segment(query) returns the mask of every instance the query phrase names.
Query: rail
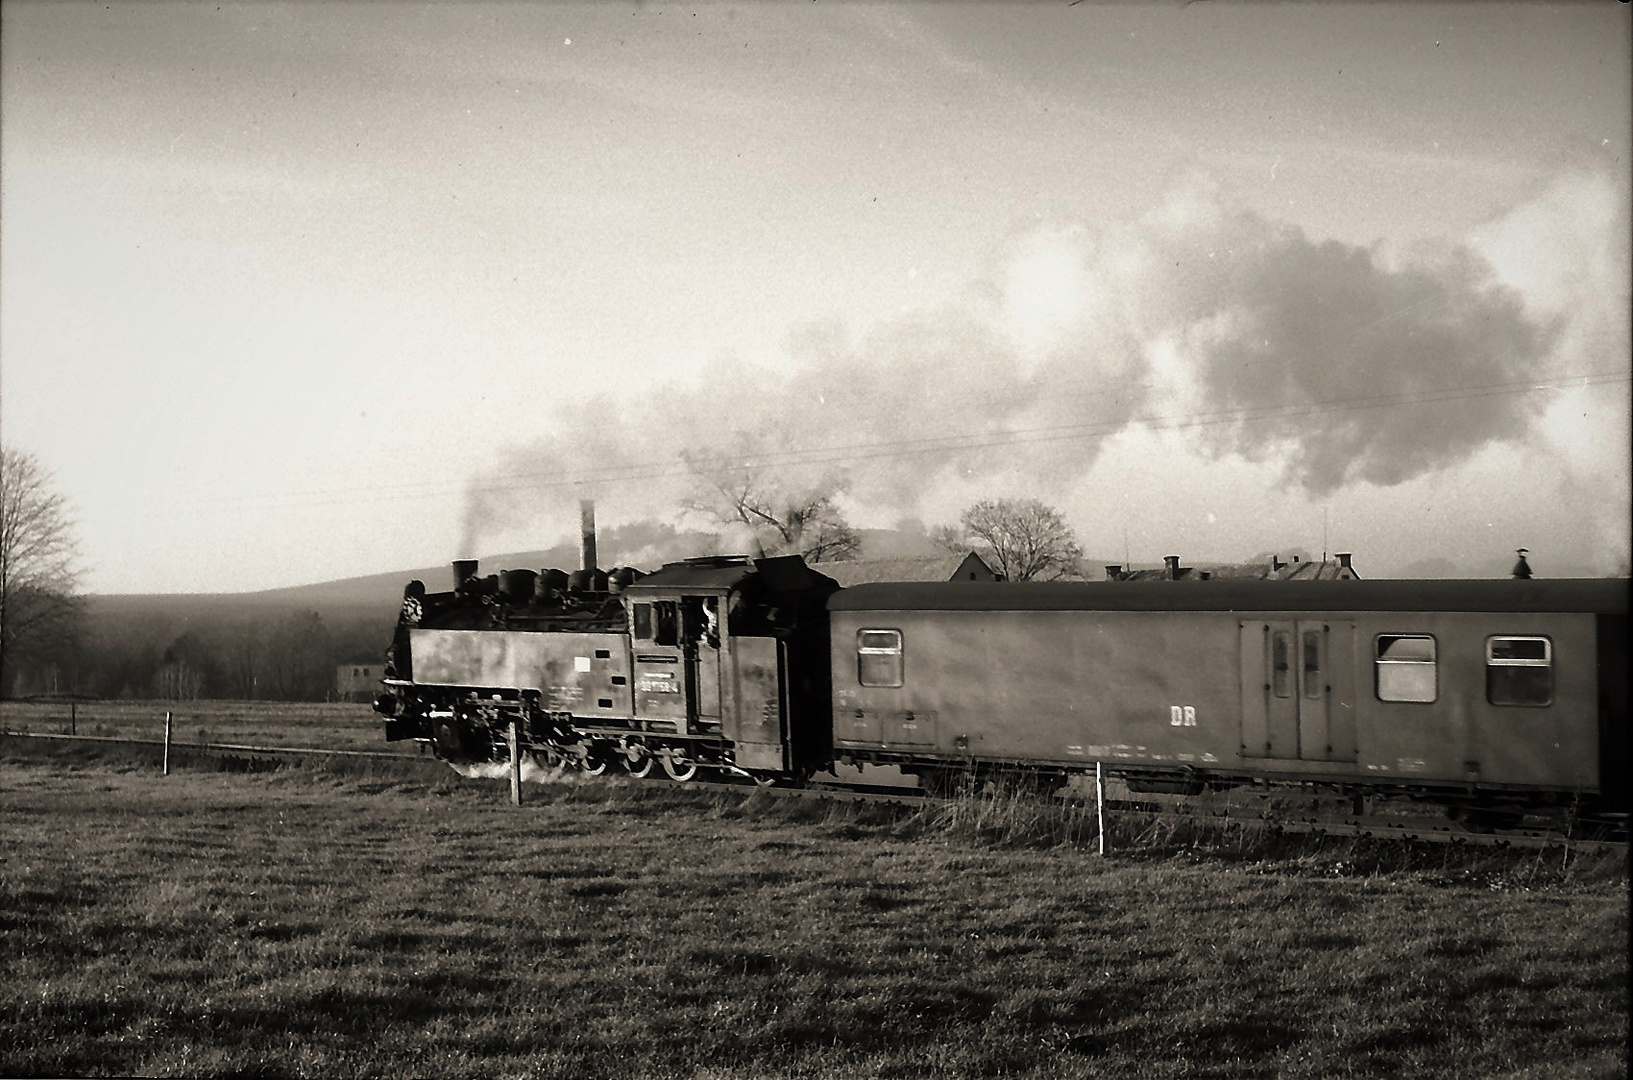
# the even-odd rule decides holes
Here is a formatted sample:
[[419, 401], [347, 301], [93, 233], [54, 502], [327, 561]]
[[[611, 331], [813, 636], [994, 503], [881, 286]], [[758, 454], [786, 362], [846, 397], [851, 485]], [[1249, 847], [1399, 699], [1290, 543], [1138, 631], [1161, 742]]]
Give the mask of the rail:
[[[260, 746], [233, 743], [209, 742], [184, 743], [172, 740], [172, 749], [184, 749], [200, 752], [228, 751], [242, 753], [320, 757], [336, 756], [406, 761], [430, 760], [421, 755], [396, 752], [277, 746]], [[22, 738], [81, 743], [117, 744], [161, 748], [165, 745], [163, 740], [129, 738], [125, 737], [5, 731], [0, 733], [2, 738]]]

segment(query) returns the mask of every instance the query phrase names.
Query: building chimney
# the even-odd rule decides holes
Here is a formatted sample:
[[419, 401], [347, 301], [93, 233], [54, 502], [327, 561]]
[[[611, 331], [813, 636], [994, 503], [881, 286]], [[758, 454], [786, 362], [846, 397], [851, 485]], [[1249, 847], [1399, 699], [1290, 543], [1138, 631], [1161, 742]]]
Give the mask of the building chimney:
[[1165, 570], [1165, 575], [1167, 580], [1177, 580], [1179, 575], [1179, 564], [1180, 558], [1177, 554], [1164, 556]]
[[1105, 567], [1106, 579], [1109, 581], [1116, 581], [1121, 579], [1123, 568], [1121, 564], [1107, 564]]
[[597, 561], [596, 542], [595, 509], [593, 500], [581, 500], [580, 506], [581, 514], [581, 570], [595, 570]]

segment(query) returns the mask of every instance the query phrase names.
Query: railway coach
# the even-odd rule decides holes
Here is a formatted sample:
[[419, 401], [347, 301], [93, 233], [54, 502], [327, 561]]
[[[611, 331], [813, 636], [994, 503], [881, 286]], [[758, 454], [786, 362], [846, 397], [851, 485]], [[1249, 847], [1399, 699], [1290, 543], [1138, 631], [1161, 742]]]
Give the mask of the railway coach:
[[1310, 783], [1361, 794], [1400, 791], [1478, 807], [1574, 803], [1616, 813], [1628, 809], [1627, 581], [1621, 580], [1365, 581], [1360, 580], [1082, 583], [902, 583], [862, 585], [835, 593], [829, 601], [835, 760], [898, 766], [936, 788], [954, 777], [1009, 770], [1048, 782], [1103, 763], [1137, 790], [1187, 793], [1257, 781]]

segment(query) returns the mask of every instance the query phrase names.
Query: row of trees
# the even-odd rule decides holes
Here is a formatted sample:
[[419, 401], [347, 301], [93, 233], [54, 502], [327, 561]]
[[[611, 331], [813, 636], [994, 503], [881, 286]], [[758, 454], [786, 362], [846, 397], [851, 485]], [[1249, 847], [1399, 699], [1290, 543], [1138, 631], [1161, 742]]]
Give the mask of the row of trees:
[[144, 616], [86, 628], [68, 647], [57, 650], [44, 662], [34, 659], [15, 665], [7, 691], [14, 696], [68, 692], [97, 698], [221, 699], [306, 701], [325, 700], [333, 694], [337, 665], [366, 659], [377, 664], [390, 631], [388, 618], [347, 621], [333, 628], [315, 611], [284, 611], [248, 617], [239, 614], [192, 617], [178, 633], [173, 619]]
[[86, 600], [77, 592], [81, 578], [73, 524], [65, 499], [54, 488], [51, 477], [34, 456], [8, 447], [0, 448], [0, 696], [58, 692], [100, 697], [223, 698], [320, 701], [332, 693], [337, 664], [363, 657], [377, 658], [390, 631], [380, 618], [360, 618], [332, 629], [316, 611], [268, 611], [249, 617], [238, 611], [194, 618], [185, 629], [165, 629], [176, 620], [150, 612], [88, 626]]

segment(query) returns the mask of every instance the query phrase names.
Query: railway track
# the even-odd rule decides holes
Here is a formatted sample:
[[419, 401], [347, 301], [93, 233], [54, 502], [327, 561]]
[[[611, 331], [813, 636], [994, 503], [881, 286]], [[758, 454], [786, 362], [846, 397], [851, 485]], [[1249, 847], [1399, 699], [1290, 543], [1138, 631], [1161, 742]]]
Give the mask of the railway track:
[[[1300, 810], [1289, 812], [1269, 806], [1198, 806], [1114, 797], [1105, 802], [1108, 819], [1141, 821], [1153, 826], [1163, 823], [1186, 823], [1226, 828], [1257, 828], [1285, 834], [1369, 838], [1460, 846], [1535, 849], [1565, 849], [1583, 854], [1627, 852], [1625, 822], [1618, 837], [1577, 835], [1541, 824], [1486, 830], [1473, 828], [1440, 815], [1324, 814]], [[756, 789], [771, 797], [881, 803], [909, 806], [956, 799], [961, 796], [934, 796], [918, 788], [827, 784], [800, 786], [758, 786], [747, 779], [695, 780], [684, 785], [692, 789], [740, 792]], [[360, 759], [426, 764], [436, 760], [423, 754], [229, 743], [171, 743], [171, 751], [208, 756], [303, 760], [329, 758]], [[57, 744], [120, 745], [163, 751], [163, 740], [49, 733], [2, 732], [0, 738], [37, 740]], [[673, 781], [615, 776], [626, 782], [670, 785]], [[1068, 793], [1067, 800], [1091, 805], [1093, 800]]]
[[[221, 742], [187, 742], [171, 740], [171, 751], [199, 754], [241, 755], [306, 759], [330, 757], [408, 761], [412, 762], [433, 760], [423, 755], [397, 752], [255, 745]], [[0, 733], [0, 739], [26, 739], [75, 744], [107, 744], [154, 748], [161, 751], [165, 745], [163, 739], [142, 739], [125, 737], [5, 731]]]

